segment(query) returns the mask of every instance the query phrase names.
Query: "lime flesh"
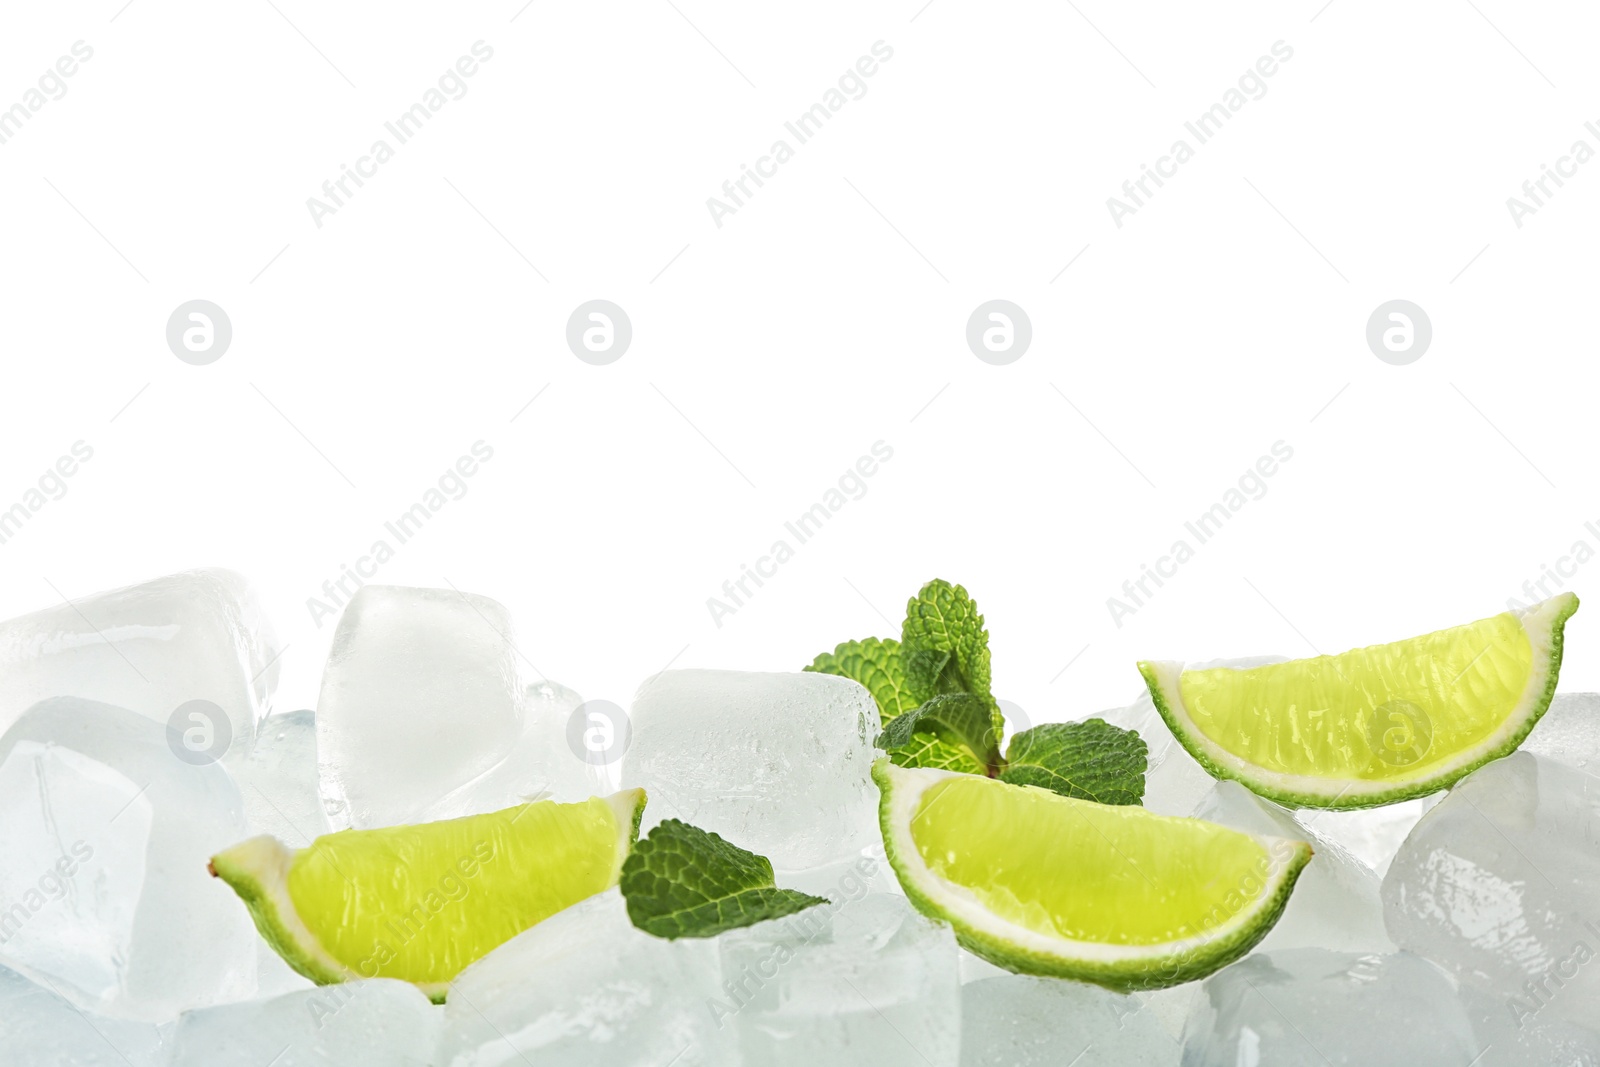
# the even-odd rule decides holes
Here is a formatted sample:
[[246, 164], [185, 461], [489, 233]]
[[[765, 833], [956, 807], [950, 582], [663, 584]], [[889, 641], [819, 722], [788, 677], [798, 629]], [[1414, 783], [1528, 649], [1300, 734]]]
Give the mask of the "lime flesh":
[[899, 768], [882, 759], [873, 770], [883, 795], [880, 811], [888, 857], [910, 899], [922, 912], [951, 923], [962, 945], [998, 965], [1017, 972], [1075, 978], [1119, 989], [1157, 988], [1202, 977], [1247, 952], [1276, 922], [1311, 851], [1304, 842], [1249, 834], [1201, 821], [1160, 816], [1135, 806], [1106, 806], [982, 777], [935, 770]]
[[1190, 671], [1171, 663], [1140, 663], [1157, 706], [1179, 740], [1214, 775], [1236, 779], [1259, 793], [1292, 806], [1368, 807], [1422, 795], [1444, 788], [1475, 768], [1515, 749], [1547, 707], [1559, 672], [1565, 622], [1577, 608], [1577, 597], [1566, 593], [1521, 612], [1506, 612], [1480, 621], [1389, 644], [1247, 669], [1219, 668]]
[[636, 835], [644, 798], [641, 790], [570, 804], [540, 801], [492, 813], [433, 823], [326, 835], [296, 851], [269, 837], [254, 838], [213, 857], [210, 868], [242, 897], [263, 936], [298, 972], [322, 984], [357, 978], [385, 977], [411, 981], [439, 1000], [450, 978], [489, 951], [558, 911], [615, 885]]

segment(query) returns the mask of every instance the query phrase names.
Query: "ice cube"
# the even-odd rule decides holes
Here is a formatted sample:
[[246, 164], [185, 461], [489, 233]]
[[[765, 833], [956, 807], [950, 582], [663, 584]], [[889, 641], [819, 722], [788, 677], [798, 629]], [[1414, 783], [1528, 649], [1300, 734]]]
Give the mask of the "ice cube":
[[1196, 817], [1252, 833], [1309, 841], [1314, 857], [1300, 875], [1284, 913], [1259, 947], [1262, 951], [1307, 947], [1319, 947], [1350, 952], [1390, 952], [1395, 948], [1385, 931], [1378, 879], [1370, 869], [1339, 846], [1302, 827], [1287, 809], [1256, 795], [1235, 781], [1218, 781], [1192, 813]]
[[7, 1063], [35, 1065], [56, 1064], [89, 1067], [166, 1067], [167, 1050], [161, 1029], [152, 1024], [88, 1015], [49, 989], [7, 968], [0, 967], [0, 1045]]
[[620, 893], [615, 888], [564, 910], [510, 940], [462, 972], [450, 985], [436, 1067], [492, 1067], [536, 1063], [543, 1067], [619, 1067], [671, 1063], [675, 1067], [724, 1067], [736, 1062], [730, 1034], [719, 1033], [709, 1006], [721, 994], [715, 941], [708, 939], [661, 940], [637, 929], [630, 922]]
[[879, 724], [875, 701], [863, 687], [849, 679], [818, 673], [759, 673], [711, 670], [671, 670], [650, 678], [641, 686], [631, 710], [632, 744], [623, 762], [623, 785], [645, 787], [650, 799], [645, 816], [646, 830], [668, 816], [682, 819], [769, 858], [779, 871], [804, 870], [847, 858], [878, 842], [877, 791], [869, 776]]
[[771, 1067], [812, 1067], [817, 1064], [872, 1067], [957, 1067], [961, 1046], [961, 998], [956, 945], [950, 928], [919, 915], [904, 897], [878, 893], [853, 902], [815, 907], [788, 917], [729, 932], [720, 938], [723, 990], [711, 1008], [720, 1025], [736, 1032], [744, 1063]]
[[1370, 868], [1381, 878], [1385, 874], [1402, 843], [1424, 814], [1446, 794], [1440, 793], [1375, 808], [1349, 811], [1330, 809], [1301, 809], [1294, 814], [1298, 823], [1309, 831], [1337, 844]]
[[1168, 1067], [1177, 1063], [1179, 1044], [1133, 996], [1114, 993], [1096, 986], [1066, 980], [1009, 975], [975, 982], [962, 987], [962, 1040], [961, 1067], [1059, 1067], [1066, 1064], [1113, 1064], [1123, 1067]]
[[254, 995], [258, 936], [245, 909], [226, 886], [207, 875], [208, 858], [248, 834], [238, 790], [221, 763], [195, 764], [177, 757], [164, 725], [136, 713], [76, 698], [55, 698], [31, 708], [0, 737], [0, 836], [7, 848], [0, 870], [0, 959], [90, 1011], [132, 1019], [163, 1020], [184, 1009]]
[[1530, 1064], [1545, 1067], [1600, 1067], [1600, 1035], [1595, 1030], [1556, 1018], [1550, 1013], [1536, 1013], [1529, 1017], [1506, 996], [1490, 994], [1470, 985], [1461, 986], [1460, 993], [1479, 1044], [1484, 1052], [1470, 1067], [1525, 1067]]
[[204, 701], [220, 709], [227, 722], [208, 724], [210, 731], [226, 730], [228, 736], [207, 737], [217, 754], [246, 755], [258, 721], [267, 713], [277, 677], [279, 648], [252, 589], [240, 575], [224, 570], [208, 569], [179, 573], [140, 584], [83, 597], [0, 624], [0, 731], [9, 726], [37, 701], [58, 696], [75, 696], [126, 708], [164, 724], [187, 702]]
[[1557, 693], [1547, 711], [1521, 746], [1523, 750], [1563, 762], [1593, 774], [1600, 773], [1600, 693]]
[[963, 948], [958, 948], [958, 975], [963, 986], [976, 982], [1007, 976], [1010, 972]]
[[1388, 931], [1397, 944], [1445, 966], [1465, 983], [1501, 1000], [1519, 1018], [1559, 1019], [1583, 1026], [1594, 1025], [1594, 1006], [1600, 999], [1600, 918], [1594, 907], [1594, 887], [1600, 883], [1600, 778], [1526, 751], [1491, 763], [1463, 779], [1411, 832], [1384, 879], [1382, 893]]
[[1187, 816], [1215, 784], [1215, 779], [1193, 759], [1171, 732], [1157, 710], [1148, 690], [1143, 690], [1129, 706], [1104, 712], [1097, 716], [1115, 726], [1136, 731], [1146, 743], [1148, 755], [1143, 806], [1162, 815]]
[[566, 716], [576, 696], [556, 685], [530, 686], [521, 677], [528, 662], [517, 647], [508, 610], [489, 598], [456, 591], [368, 585], [355, 594], [341, 617], [323, 676], [316, 717], [323, 799], [334, 825], [366, 828], [462, 816], [505, 808], [537, 795], [554, 793], [565, 801], [591, 794], [559, 795], [584, 768], [565, 742]]
[[1131, 997], [1139, 1003], [1136, 1010], [1146, 1012], [1153, 1017], [1161, 1029], [1172, 1041], [1175, 1047], [1180, 1046], [1188, 1018], [1199, 1001], [1202, 982], [1195, 981], [1163, 989], [1138, 992]]
[[887, 860], [881, 841], [852, 856], [810, 869], [784, 872], [781, 884], [785, 887], [835, 900], [854, 900], [871, 893], [887, 893], [904, 896], [904, 892]]
[[1187, 1067], [1271, 1067], [1292, 1064], [1367, 1067], [1386, 1063], [1411, 1067], [1467, 1067], [1481, 1051], [1450, 977], [1428, 961], [1405, 953], [1362, 955], [1305, 948], [1253, 955], [1209, 977], [1185, 1031], [1182, 1063]]
[[333, 829], [322, 805], [319, 788], [315, 714], [311, 709], [272, 713], [262, 721], [255, 742], [248, 756], [232, 767], [243, 798], [247, 819], [253, 834], [271, 834], [292, 847], [302, 847]]
[[294, 992], [277, 997], [191, 1011], [180, 1017], [174, 1034], [171, 1067], [334, 1067], [429, 1067], [440, 1033], [440, 1013], [414, 985], [391, 979], [371, 979]]

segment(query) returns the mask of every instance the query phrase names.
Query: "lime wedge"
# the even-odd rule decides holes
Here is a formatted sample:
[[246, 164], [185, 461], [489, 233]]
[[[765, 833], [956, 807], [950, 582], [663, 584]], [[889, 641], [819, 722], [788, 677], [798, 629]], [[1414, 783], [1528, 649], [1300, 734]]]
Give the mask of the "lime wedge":
[[1422, 796], [1447, 787], [1480, 766], [1515, 750], [1546, 710], [1555, 690], [1562, 656], [1564, 623], [1578, 608], [1578, 598], [1568, 592], [1526, 608], [1414, 638], [1342, 653], [1243, 669], [1226, 667], [1190, 670], [1175, 662], [1142, 662], [1139, 666], [1159, 711], [1182, 745], [1215, 777], [1235, 779], [1262, 796], [1295, 807], [1366, 808]]
[[1244, 833], [1200, 820], [1160, 816], [1139, 807], [1100, 805], [1035, 787], [942, 770], [901, 768], [881, 758], [872, 770], [881, 791], [880, 818], [888, 858], [912, 904], [927, 915], [951, 923], [960, 944], [997, 965], [1016, 972], [1079, 979], [1122, 991], [1161, 988], [1204, 977], [1248, 952], [1275, 924], [1312, 849], [1304, 842]]
[[540, 801], [492, 813], [439, 822], [324, 835], [298, 851], [269, 836], [254, 837], [211, 858], [210, 871], [230, 885], [246, 904], [260, 933], [294, 970], [321, 985], [359, 978], [385, 977], [411, 981], [440, 1003], [451, 978], [508, 939], [569, 906], [617, 884], [623, 862], [633, 846], [646, 797], [640, 789], [570, 804]]

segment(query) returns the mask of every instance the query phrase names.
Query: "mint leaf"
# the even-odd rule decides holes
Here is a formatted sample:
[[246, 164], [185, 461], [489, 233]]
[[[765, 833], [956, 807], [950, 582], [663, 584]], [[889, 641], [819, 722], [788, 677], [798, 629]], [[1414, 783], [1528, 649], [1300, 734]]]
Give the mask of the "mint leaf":
[[908, 602], [901, 643], [905, 674], [910, 692], [919, 703], [939, 694], [970, 693], [991, 699], [990, 651], [983, 618], [964, 588], [937, 578], [923, 586], [918, 595]]
[[901, 643], [893, 639], [868, 638], [839, 644], [832, 653], [822, 653], [804, 670], [841, 676], [852, 679], [867, 688], [877, 703], [882, 724], [917, 706], [919, 701], [912, 697], [908, 688], [901, 656]]
[[939, 738], [965, 748], [985, 771], [999, 763], [999, 731], [995, 722], [991, 701], [969, 692], [934, 696], [915, 709], [899, 716], [890, 722], [880, 739], [880, 746], [892, 751], [911, 743], [917, 732], [931, 732]]
[[644, 840], [638, 842], [622, 867], [620, 885], [631, 921], [639, 929], [661, 938], [704, 937], [793, 913], [827, 901], [823, 898], [776, 887], [770, 860], [731, 844], [718, 835], [670, 818], [657, 825]]
[[1109, 804], [1132, 805], [1142, 803], [1147, 763], [1147, 744], [1136, 732], [1117, 728], [1096, 717], [1082, 722], [1044, 724], [1013, 736], [1007, 748], [1008, 763], [998, 778], [1012, 784], [1041, 786], [1066, 796]]
[[893, 750], [890, 754], [891, 762], [898, 766], [909, 768], [930, 768], [984, 776], [988, 769], [964, 746], [947, 741], [930, 731], [917, 730], [907, 743]]

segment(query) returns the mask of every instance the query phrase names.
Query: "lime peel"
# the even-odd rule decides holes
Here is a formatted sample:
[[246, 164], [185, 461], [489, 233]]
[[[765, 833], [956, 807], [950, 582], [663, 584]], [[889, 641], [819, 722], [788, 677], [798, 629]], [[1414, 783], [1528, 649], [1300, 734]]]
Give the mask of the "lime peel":
[[[1567, 592], [1531, 606], [1437, 633], [1344, 653], [1245, 669], [1223, 668], [1191, 673], [1218, 676], [1234, 670], [1241, 688], [1256, 680], [1298, 672], [1303, 676], [1327, 669], [1349, 681], [1344, 707], [1286, 710], [1278, 723], [1250, 720], [1256, 736], [1280, 739], [1287, 750], [1320, 729], [1340, 728], [1359, 737], [1353, 720], [1383, 710], [1372, 706], [1387, 679], [1377, 672], [1363, 672], [1360, 665], [1387, 660], [1422, 677], [1434, 673], [1426, 652], [1456, 636], [1504, 631], [1508, 619], [1525, 639], [1526, 674], [1512, 699], [1485, 705], [1470, 703], [1470, 693], [1454, 705], [1433, 706], [1433, 730], [1448, 726], [1452, 706], [1493, 723], [1481, 735], [1455, 750], [1433, 751], [1409, 765], [1370, 760], [1371, 770], [1354, 772], [1347, 756], [1354, 745], [1345, 744], [1346, 766], [1323, 773], [1299, 773], [1266, 766], [1233, 749], [1246, 747], [1242, 741], [1229, 746], [1202, 729], [1185, 698], [1185, 666], [1177, 662], [1140, 662], [1139, 667], [1159, 713], [1180, 743], [1213, 777], [1236, 780], [1259, 795], [1290, 807], [1353, 809], [1376, 807], [1430, 794], [1446, 788], [1480, 766], [1515, 751], [1547, 709], [1555, 691], [1563, 654], [1565, 622], [1578, 610], [1578, 597]], [[1453, 666], [1436, 673], [1456, 689], [1461, 677], [1476, 668], [1471, 661], [1457, 673]], [[1496, 665], [1488, 662], [1481, 670], [1486, 688], [1505, 679], [1493, 676]]]
[[[951, 924], [961, 945], [998, 966], [1019, 973], [1077, 979], [1121, 991], [1163, 988], [1204, 977], [1249, 952], [1276, 923], [1312, 850], [1306, 842], [1246, 833], [1192, 820], [1160, 816], [1137, 807], [1100, 805], [1036, 788], [927, 768], [902, 768], [880, 758], [872, 770], [881, 791], [880, 816], [887, 856], [909, 899], [920, 912]], [[1255, 842], [1249, 853], [1260, 858], [1246, 870], [1195, 872], [1196, 879], [1220, 878], [1239, 903], [1202, 932], [1143, 943], [1121, 943], [1064, 936], [1041, 921], [1026, 922], [998, 913], [990, 887], [953, 882], [929, 865], [915, 836], [914, 824], [930, 791], [952, 780], [977, 784], [963, 787], [1014, 791], [1021, 796], [999, 795], [1001, 807], [1017, 806], [1019, 817], [1036, 819], [1024, 829], [1042, 840], [1092, 809], [1116, 813], [1158, 844], [1200, 832]], [[1040, 872], [1057, 886], [1073, 887], [1085, 867]], [[1105, 848], [1083, 856], [1084, 863], [1119, 863], [1108, 838]], [[1026, 866], [1030, 856], [1020, 853], [1014, 866]], [[1214, 892], [1213, 882], [1204, 882], [1205, 892]], [[1157, 885], [1158, 896], [1170, 887]]]
[[[292, 888], [297, 859], [316, 853], [315, 844], [305, 849], [293, 849], [267, 834], [247, 840], [211, 858], [208, 871], [230, 885], [245, 904], [260, 934], [291, 968], [320, 986], [376, 976], [408, 978], [436, 1003], [443, 1003], [450, 982], [461, 967], [429, 975], [395, 974], [393, 964], [370, 957], [355, 966], [332, 953], [314, 928], [326, 928], [331, 935], [349, 925], [348, 916], [337, 914], [305, 916], [297, 906]], [[563, 907], [617, 884], [621, 869], [635, 842], [645, 802], [644, 790], [633, 789], [571, 805], [542, 801], [499, 812], [436, 823], [371, 831], [344, 831], [333, 836], [346, 850], [359, 840], [373, 841], [375, 864], [371, 871], [356, 870], [352, 899], [365, 905], [385, 897], [381, 866], [406, 855], [427, 869], [410, 872], [430, 881], [452, 871], [448, 861], [436, 871], [425, 860], [427, 835], [451, 834], [467, 823], [515, 823], [522, 812], [546, 806], [593, 809], [608, 813], [611, 835], [586, 846], [604, 851], [593, 868], [600, 873], [592, 883], [563, 886]], [[416, 940], [458, 944], [465, 940], [462, 925], [474, 922], [474, 912], [464, 910], [454, 920], [423, 927]], [[515, 901], [477, 899], [474, 906], [495, 913], [498, 918], [518, 909]], [[531, 833], [522, 840], [510, 841], [537, 865], [542, 842]], [[416, 849], [393, 849], [396, 834], [418, 841]], [[403, 903], [392, 913], [404, 923], [406, 916]], [[529, 915], [531, 925], [548, 916]], [[501, 892], [515, 892], [516, 887], [502, 885]]]

